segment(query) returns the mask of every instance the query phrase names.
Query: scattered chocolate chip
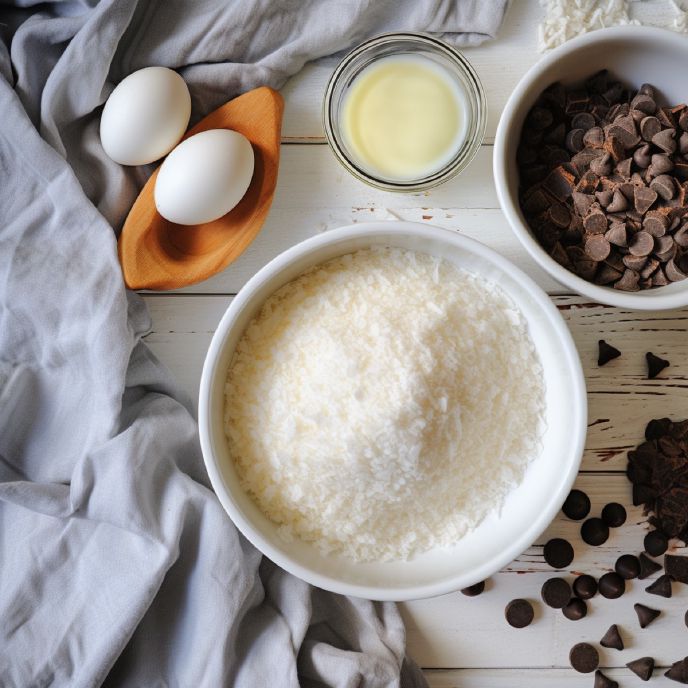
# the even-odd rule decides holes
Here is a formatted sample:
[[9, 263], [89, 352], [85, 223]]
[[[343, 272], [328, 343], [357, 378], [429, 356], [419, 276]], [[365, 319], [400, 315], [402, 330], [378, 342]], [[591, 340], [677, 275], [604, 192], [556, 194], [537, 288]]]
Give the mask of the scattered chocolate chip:
[[589, 514], [591, 506], [590, 500], [586, 493], [577, 489], [571, 490], [562, 507], [562, 511], [564, 515], [573, 520], [580, 520], [584, 518]]
[[544, 546], [543, 550], [544, 558], [547, 564], [556, 569], [562, 569], [567, 567], [572, 563], [574, 556], [574, 551], [572, 546], [567, 540], [559, 538], [555, 538], [549, 540]]
[[651, 352], [646, 352], [646, 358], [648, 369], [648, 379], [655, 379], [659, 373], [670, 365], [670, 362], [655, 355]]
[[470, 597], [474, 597], [480, 595], [484, 591], [485, 587], [485, 581], [481, 581], [471, 586], [465, 588], [461, 590], [461, 593], [465, 595]]
[[510, 626], [517, 628], [523, 628], [529, 625], [532, 621], [534, 617], [534, 611], [532, 605], [526, 599], [514, 599], [507, 604], [505, 611], [505, 617]]
[[666, 554], [664, 560], [664, 566], [666, 574], [670, 575], [675, 581], [685, 584], [688, 584], [688, 557], [677, 555], [672, 555]]
[[586, 600], [594, 597], [598, 590], [597, 582], [593, 576], [586, 574], [584, 574], [579, 576], [574, 580], [572, 588], [575, 595], [582, 600]]
[[[597, 343], [599, 352], [597, 356], [597, 365], [602, 366], [615, 358], [621, 357], [621, 352], [616, 348], [604, 341], [604, 339], [600, 339]], [[585, 496], [588, 502], [588, 510], [579, 518], [585, 518], [590, 512], [590, 501], [586, 494]], [[602, 515], [602, 520], [606, 522], [603, 510]], [[624, 520], [626, 518], [624, 509]], [[608, 504], [607, 506], [612, 506]], [[620, 504], [616, 506], [621, 506]]]
[[688, 684], [688, 656], [682, 660], [675, 662], [664, 674], [664, 676], [674, 681], [684, 684]]
[[556, 609], [561, 609], [567, 605], [571, 598], [571, 588], [568, 582], [562, 578], [555, 577], [547, 580], [543, 585], [541, 591], [541, 596], [544, 602], [549, 606]]
[[594, 517], [585, 521], [581, 528], [581, 535], [583, 540], [588, 544], [594, 546], [598, 546], [604, 544], [607, 540], [609, 536], [609, 528], [600, 518]]
[[602, 596], [608, 599], [616, 599], [622, 596], [625, 591], [625, 580], [615, 572], [609, 572], [600, 577], [598, 584], [599, 591]]
[[563, 607], [562, 612], [567, 619], [575, 621], [584, 618], [587, 614], [587, 605], [582, 599], [574, 597]]
[[661, 615], [661, 611], [653, 609], [641, 604], [637, 603], [634, 606], [641, 628], [645, 628]]
[[629, 554], [619, 556], [615, 564], [615, 570], [624, 580], [630, 580], [638, 577], [640, 570], [640, 564], [637, 557]]
[[661, 576], [644, 590], [649, 593], [667, 598], [671, 598], [672, 594], [672, 588], [671, 584], [672, 580], [670, 576], [665, 574]]
[[617, 528], [625, 523], [627, 516], [626, 509], [619, 503], [612, 502], [607, 504], [602, 510], [601, 517], [605, 524], [611, 528]]
[[616, 624], [612, 624], [600, 641], [600, 645], [607, 648], [619, 650], [619, 651], [624, 649], [624, 643]]
[[651, 677], [654, 669], [654, 659], [650, 657], [644, 657], [630, 662], [626, 664], [627, 667], [644, 681], [648, 681]]
[[569, 656], [570, 663], [573, 668], [580, 673], [589, 673], [595, 671], [599, 665], [599, 655], [596, 649], [591, 645], [587, 643], [577, 643], [571, 650]]
[[595, 677], [594, 684], [593, 688], [619, 688], [619, 683], [609, 678], [598, 669], [595, 673]]
[[644, 545], [645, 549], [651, 556], [655, 557], [660, 556], [666, 552], [668, 548], [668, 538], [660, 531], [654, 530], [647, 533], [644, 538]]
[[639, 556], [640, 567], [640, 571], [639, 578], [643, 579], [647, 578], [663, 568], [659, 564], [651, 559], [645, 555], [647, 554], [642, 553]]

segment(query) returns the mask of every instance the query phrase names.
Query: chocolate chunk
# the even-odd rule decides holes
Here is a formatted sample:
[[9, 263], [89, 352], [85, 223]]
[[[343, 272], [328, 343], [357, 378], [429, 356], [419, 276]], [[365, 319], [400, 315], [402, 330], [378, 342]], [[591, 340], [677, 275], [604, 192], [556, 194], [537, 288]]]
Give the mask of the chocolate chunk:
[[643, 579], [647, 578], [663, 568], [659, 564], [648, 557], [644, 552], [639, 555], [640, 571], [639, 578]]
[[654, 659], [650, 657], [644, 657], [625, 664], [627, 667], [644, 681], [648, 681], [651, 677], [654, 669]]
[[640, 564], [638, 558], [633, 555], [625, 554], [618, 558], [615, 564], [615, 571], [625, 580], [630, 580], [638, 577], [640, 570]]
[[570, 213], [565, 205], [557, 203], [549, 207], [549, 218], [554, 225], [563, 229], [569, 226], [571, 219]]
[[541, 589], [541, 596], [545, 604], [553, 608], [560, 609], [567, 605], [571, 598], [571, 588], [568, 582], [562, 578], [555, 577], [546, 580]]
[[664, 566], [666, 574], [670, 575], [675, 581], [685, 584], [688, 584], [688, 557], [677, 555], [666, 554], [664, 560]]
[[605, 260], [610, 253], [611, 249], [609, 241], [605, 238], [603, 234], [592, 234], [587, 239], [585, 245], [585, 253], [594, 261], [599, 262]]
[[563, 607], [562, 611], [565, 617], [570, 620], [579, 620], [583, 618], [587, 615], [587, 604], [581, 599], [577, 598], [573, 598]]
[[675, 151], [677, 146], [675, 138], [675, 131], [672, 129], [666, 128], [654, 135], [651, 140], [653, 144], [668, 154], [673, 154]]
[[617, 189], [613, 193], [613, 199], [611, 203], [606, 207], [607, 211], [611, 213], [615, 213], [623, 211], [628, 208], [628, 201], [624, 195]]
[[627, 516], [626, 510], [621, 504], [612, 502], [614, 503], [608, 503], [602, 510], [601, 517], [605, 524], [611, 528], [617, 528], [625, 523]]
[[473, 585], [465, 588], [460, 591], [466, 596], [473, 597], [480, 595], [484, 591], [485, 587], [485, 581], [481, 581]]
[[598, 590], [597, 582], [593, 576], [586, 574], [584, 574], [579, 576], [574, 580], [572, 588], [575, 595], [579, 598], [585, 600], [594, 597]]
[[610, 243], [616, 246], [627, 247], [627, 232], [626, 225], [621, 222], [613, 222], [604, 236]]
[[[571, 490], [562, 507], [562, 511], [564, 515], [573, 520], [580, 520], [586, 517], [590, 511], [591, 503], [589, 498], [586, 493], [577, 489]], [[569, 562], [564, 566], [567, 566]]]
[[635, 209], [642, 215], [646, 213], [658, 198], [657, 194], [654, 190], [644, 187], [635, 187], [634, 192], [634, 201]]
[[606, 648], [615, 649], [620, 651], [624, 649], [624, 643], [616, 624], [612, 624], [600, 641], [600, 645]]
[[670, 362], [655, 355], [651, 352], [646, 352], [646, 358], [648, 370], [647, 379], [654, 379], [663, 370], [670, 365]]
[[598, 546], [604, 544], [607, 540], [609, 536], [609, 528], [600, 518], [594, 517], [585, 521], [581, 528], [581, 535], [583, 540], [588, 544], [594, 546]]
[[571, 127], [574, 129], [580, 129], [585, 131], [595, 126], [595, 118], [590, 114], [586, 112], [580, 112], [574, 115], [571, 121]]
[[599, 655], [596, 649], [591, 645], [587, 643], [578, 643], [570, 650], [569, 659], [572, 668], [581, 673], [589, 673], [595, 671], [599, 664]]
[[619, 683], [609, 678], [598, 669], [595, 673], [595, 677], [594, 684], [593, 688], [619, 688]]
[[660, 132], [662, 127], [658, 119], [653, 116], [646, 116], [640, 123], [640, 133], [642, 138], [647, 142], [651, 142], [654, 136]]
[[572, 563], [574, 556], [574, 551], [572, 546], [567, 540], [559, 538], [550, 539], [544, 546], [543, 551], [545, 561], [550, 566], [556, 569], [562, 569], [567, 567]]
[[565, 138], [565, 145], [566, 149], [575, 154], [581, 151], [584, 147], [584, 133], [583, 129], [577, 128], [566, 133]]
[[682, 280], [686, 278], [687, 274], [677, 266], [674, 257], [668, 260], [665, 270], [666, 277], [672, 282], [677, 282]]
[[510, 626], [517, 628], [523, 628], [529, 625], [532, 621], [534, 617], [534, 611], [532, 605], [526, 599], [514, 599], [507, 604], [505, 611], [505, 617]]
[[666, 552], [668, 548], [668, 538], [660, 531], [654, 530], [647, 533], [644, 538], [644, 545], [645, 549], [651, 556], [656, 557], [660, 556]]
[[637, 272], [627, 268], [624, 272], [622, 277], [614, 284], [614, 288], [621, 290], [630, 292], [639, 290], [639, 276]]
[[598, 148], [602, 148], [604, 141], [604, 133], [601, 127], [596, 126], [587, 130], [584, 134], [583, 139], [583, 143], [585, 147]]
[[662, 174], [651, 181], [650, 188], [656, 192], [658, 196], [665, 200], [670, 200], [674, 197], [676, 190], [674, 181], [672, 177], [666, 174]]
[[633, 160], [636, 165], [642, 169], [646, 169], [651, 164], [650, 145], [646, 144], [634, 150], [633, 156]]
[[601, 595], [608, 599], [616, 599], [623, 595], [625, 591], [625, 580], [615, 572], [609, 572], [601, 576], [598, 582], [598, 588]]
[[583, 225], [586, 231], [591, 234], [604, 234], [607, 229], [607, 217], [601, 210], [593, 208], [583, 220]]
[[649, 593], [667, 598], [672, 598], [672, 588], [671, 584], [672, 580], [670, 576], [665, 574], [661, 576], [644, 590]]
[[589, 163], [589, 170], [598, 176], [607, 176], [611, 173], [613, 166], [612, 157], [609, 152], [605, 152], [604, 154], [593, 158]]
[[637, 602], [634, 606], [641, 628], [645, 628], [653, 622], [656, 618], [660, 616], [661, 611], [650, 608]]
[[655, 243], [652, 235], [644, 231], [640, 231], [635, 234], [631, 240], [628, 247], [631, 255], [641, 257], [648, 256], [653, 251]]
[[688, 684], [688, 656], [682, 660], [675, 662], [664, 674], [664, 676], [674, 681], [684, 684]]

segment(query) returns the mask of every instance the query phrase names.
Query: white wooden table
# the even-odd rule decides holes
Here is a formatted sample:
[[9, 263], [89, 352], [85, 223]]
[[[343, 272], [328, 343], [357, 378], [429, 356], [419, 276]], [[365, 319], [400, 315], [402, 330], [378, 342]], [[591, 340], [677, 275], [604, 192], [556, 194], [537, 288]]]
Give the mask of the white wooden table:
[[[601, 664], [623, 687], [645, 685], [623, 665], [648, 654], [664, 667], [688, 654], [688, 631], [682, 619], [688, 606], [688, 586], [674, 585], [674, 598], [667, 600], [643, 592], [649, 581], [632, 581], [620, 600], [592, 599], [587, 618], [574, 623], [538, 601], [541, 584], [553, 573], [543, 561], [542, 544], [553, 535], [569, 538], [577, 552], [569, 576], [575, 571], [600, 575], [611, 568], [619, 554], [642, 552], [642, 538], [648, 527], [640, 509], [630, 507], [630, 486], [625, 476], [626, 452], [640, 441], [646, 421], [656, 416], [688, 417], [688, 310], [648, 314], [601, 306], [566, 293], [532, 262], [517, 242], [499, 208], [491, 175], [492, 143], [501, 109], [516, 82], [539, 57], [536, 51], [536, 28], [541, 12], [535, 0], [513, 0], [499, 39], [482, 47], [464, 51], [485, 85], [490, 111], [486, 140], [470, 168], [456, 179], [431, 192], [406, 195], [378, 192], [353, 179], [335, 160], [325, 142], [320, 121], [321, 97], [335, 59], [308, 66], [283, 89], [286, 102], [281, 167], [274, 205], [262, 233], [240, 259], [221, 274], [201, 284], [175, 293], [145, 295], [155, 326], [146, 341], [192, 396], [196, 397], [203, 358], [215, 326], [232, 298], [252, 274], [281, 251], [305, 238], [334, 227], [354, 222], [393, 217], [430, 223], [450, 228], [482, 241], [519, 265], [549, 292], [569, 324], [583, 361], [589, 393], [589, 436], [577, 486], [589, 493], [595, 514], [610, 500], [628, 505], [629, 520], [602, 547], [592, 548], [581, 542], [578, 524], [559, 516], [535, 545], [491, 579], [484, 594], [471, 600], [458, 593], [401, 605], [407, 625], [409, 653], [426, 671], [431, 686], [471, 688], [538, 688], [592, 686], [592, 677], [575, 673], [568, 665], [568, 651], [576, 641], [598, 641], [611, 623], [620, 624], [628, 648], [621, 652], [601, 649]], [[528, 629], [514, 630], [504, 622], [504, 605], [515, 596], [536, 600], [536, 619]], [[644, 354], [649, 350], [672, 361], [658, 380], [646, 381]], [[665, 613], [647, 630], [640, 630], [632, 605], [639, 600]], [[596, 366], [597, 342], [602, 337], [622, 350], [624, 355], [601, 369]]]

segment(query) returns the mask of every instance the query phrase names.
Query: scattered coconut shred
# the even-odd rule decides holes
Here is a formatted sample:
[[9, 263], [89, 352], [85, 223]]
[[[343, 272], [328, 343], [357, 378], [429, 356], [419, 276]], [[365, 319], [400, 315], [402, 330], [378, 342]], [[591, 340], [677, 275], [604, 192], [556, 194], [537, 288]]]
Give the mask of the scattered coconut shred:
[[296, 537], [315, 544], [325, 553], [342, 554], [356, 561], [401, 559], [435, 547], [453, 544], [501, 505], [509, 492], [521, 481], [528, 463], [540, 453], [544, 388], [540, 363], [521, 313], [502, 290], [442, 260], [421, 253], [383, 248], [358, 251], [317, 266], [272, 294], [246, 329], [231, 363], [226, 384], [225, 427], [231, 453], [244, 488], [287, 540]]

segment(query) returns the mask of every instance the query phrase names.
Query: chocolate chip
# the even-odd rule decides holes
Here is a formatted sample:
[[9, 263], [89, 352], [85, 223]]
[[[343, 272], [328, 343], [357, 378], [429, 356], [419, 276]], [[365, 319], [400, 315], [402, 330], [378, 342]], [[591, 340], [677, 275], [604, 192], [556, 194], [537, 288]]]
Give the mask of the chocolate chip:
[[558, 200], [563, 202], [570, 196], [573, 190], [573, 186], [575, 179], [573, 175], [560, 166], [549, 173], [543, 182], [543, 187], [553, 195]]
[[628, 208], [628, 201], [624, 195], [618, 189], [613, 192], [613, 199], [611, 203], [606, 207], [607, 211], [611, 213], [615, 213], [623, 211]]
[[612, 157], [609, 152], [605, 152], [603, 155], [594, 157], [589, 163], [589, 170], [600, 177], [611, 175], [612, 167]]
[[643, 230], [649, 234], [657, 238], [664, 236], [666, 233], [668, 225], [668, 217], [664, 214], [658, 213], [655, 211], [649, 211], [645, 216], [643, 220]]
[[595, 126], [595, 121], [594, 116], [586, 112], [580, 112], [573, 116], [571, 121], [571, 125], [573, 129], [580, 129], [585, 131]]
[[630, 269], [624, 270], [624, 272], [622, 277], [614, 284], [614, 288], [625, 291], [637, 291], [640, 289], [639, 284], [639, 277], [638, 273]]
[[[621, 355], [620, 351], [603, 340], [598, 340], [598, 366], [602, 366]], [[588, 509], [584, 515], [579, 518], [584, 518], [589, 512], [589, 499], [588, 502]], [[603, 520], [604, 518], [604, 511], [603, 513]]]
[[621, 222], [613, 222], [604, 236], [610, 243], [616, 246], [625, 247], [627, 246], [627, 232], [626, 225]]
[[668, 548], [668, 539], [663, 533], [657, 530], [654, 530], [647, 533], [644, 538], [644, 548], [651, 556], [656, 557], [660, 556], [666, 552]]
[[598, 669], [595, 673], [595, 677], [594, 684], [593, 688], [619, 688], [619, 683], [609, 678]]
[[669, 282], [666, 277], [661, 267], [653, 276], [652, 281], [653, 287], [667, 286]]
[[609, 241], [605, 238], [603, 234], [592, 234], [587, 239], [585, 245], [585, 253], [594, 261], [599, 262], [605, 260], [610, 253], [611, 249]]
[[630, 178], [633, 160], [630, 156], [629, 158], [623, 160], [616, 166], [615, 171], [618, 175], [624, 178]]
[[586, 231], [591, 234], [604, 234], [607, 229], [607, 217], [601, 210], [593, 208], [583, 220], [583, 225]]
[[644, 681], [648, 681], [651, 677], [654, 669], [654, 659], [650, 657], [644, 657], [630, 662], [626, 664], [627, 667]]
[[630, 580], [638, 577], [640, 570], [640, 564], [637, 557], [629, 554], [619, 556], [615, 564], [615, 571], [625, 580]]
[[562, 511], [564, 515], [573, 520], [580, 520], [584, 518], [589, 514], [591, 506], [590, 500], [586, 493], [577, 489], [571, 490], [562, 507]]
[[674, 164], [669, 156], [665, 154], [658, 154], [656, 153], [651, 156], [651, 174], [656, 176], [670, 172], [674, 169]]
[[600, 641], [600, 645], [606, 648], [615, 649], [620, 651], [624, 649], [624, 643], [616, 624], [612, 624]]
[[649, 593], [667, 598], [672, 598], [672, 588], [671, 584], [672, 580], [670, 576], [665, 574], [661, 576], [644, 590]]
[[574, 551], [572, 546], [567, 540], [559, 538], [550, 539], [544, 546], [543, 551], [545, 561], [550, 566], [556, 569], [562, 569], [567, 567], [572, 563], [574, 556]]
[[569, 656], [571, 667], [580, 673], [589, 673], [595, 671], [599, 665], [599, 655], [596, 649], [591, 645], [587, 643], [577, 643], [571, 650]]
[[597, 148], [601, 148], [604, 142], [604, 133], [601, 127], [596, 126], [585, 131], [583, 138], [583, 143], [585, 147]]
[[684, 684], [688, 684], [688, 656], [682, 660], [673, 663], [671, 667], [664, 673], [664, 676], [674, 681]]
[[640, 571], [639, 578], [643, 579], [647, 578], [663, 568], [659, 564], [648, 557], [644, 552], [639, 555], [640, 567]]
[[688, 152], [688, 132], [683, 132], [680, 136], [678, 145], [680, 154], [685, 156]]
[[644, 257], [649, 255], [653, 251], [655, 243], [652, 235], [644, 231], [640, 231], [635, 234], [631, 240], [628, 247], [630, 253], [634, 256]]
[[652, 141], [653, 137], [661, 131], [661, 125], [658, 119], [653, 116], [646, 116], [640, 123], [640, 133], [643, 139], [648, 142]]
[[586, 574], [584, 574], [579, 576], [574, 580], [572, 588], [575, 595], [579, 598], [585, 600], [594, 597], [598, 590], [597, 582], [593, 576]]
[[687, 274], [677, 266], [674, 257], [668, 260], [665, 270], [665, 274], [669, 281], [673, 282], [677, 282], [682, 280], [686, 278]]
[[647, 212], [657, 199], [657, 194], [654, 190], [644, 187], [635, 187], [634, 192], [634, 201], [635, 209], [642, 215]]
[[557, 203], [551, 206], [548, 211], [550, 220], [558, 227], [565, 229], [569, 226], [571, 220], [571, 216], [565, 205]]
[[661, 611], [653, 609], [641, 604], [637, 603], [633, 605], [639, 620], [640, 627], [644, 629], [653, 622], [656, 618], [660, 616]]
[[588, 544], [594, 546], [598, 546], [604, 544], [607, 540], [609, 536], [609, 528], [600, 518], [594, 517], [584, 522], [581, 528], [581, 535], [583, 540]]
[[668, 201], [674, 197], [676, 191], [674, 181], [672, 177], [666, 174], [662, 174], [651, 181], [650, 188], [656, 192], [658, 196]]
[[659, 266], [659, 261], [653, 258], [649, 258], [646, 263], [644, 267], [640, 271], [640, 276], [641, 280], [647, 279], [651, 277], [654, 272], [656, 271]]
[[567, 605], [571, 598], [571, 588], [568, 582], [562, 578], [555, 577], [546, 580], [541, 589], [541, 596], [545, 604], [553, 608], [560, 609]]
[[587, 614], [587, 605], [582, 599], [576, 598], [572, 598], [567, 605], [563, 607], [562, 612], [567, 619], [576, 621], [584, 618]]
[[532, 605], [526, 599], [514, 599], [507, 604], [505, 611], [505, 617], [510, 626], [517, 628], [523, 628], [529, 625], [532, 621], [534, 617], [534, 611]]
[[647, 256], [634, 256], [629, 253], [622, 258], [623, 264], [629, 269], [635, 272], [640, 272], [644, 267], [647, 261]]
[[664, 560], [664, 566], [666, 574], [670, 575], [675, 581], [685, 584], [688, 584], [688, 557], [677, 555], [672, 555], [666, 554]]
[[612, 202], [613, 196], [613, 191], [610, 189], [605, 189], [595, 192], [595, 197], [600, 205], [606, 210], [608, 205]]
[[485, 581], [481, 581], [471, 586], [465, 588], [461, 590], [461, 593], [469, 597], [474, 597], [480, 595], [484, 591], [485, 587]]
[[627, 516], [627, 512], [623, 505], [613, 502], [607, 504], [602, 510], [601, 517], [605, 524], [611, 528], [615, 528], [619, 527], [625, 523]]
[[565, 134], [565, 147], [572, 153], [579, 153], [584, 147], [584, 130], [580, 128], [576, 128]]
[[530, 112], [527, 118], [527, 125], [536, 129], [544, 129], [550, 126], [553, 121], [553, 116], [551, 111], [545, 108], [536, 106]]
[[674, 153], [676, 149], [675, 132], [673, 129], [666, 128], [654, 135], [651, 140], [653, 144], [669, 154]]
[[643, 113], [652, 114], [656, 111], [657, 107], [656, 103], [651, 95], [640, 92], [631, 100], [630, 106], [634, 109], [642, 111]]
[[598, 588], [601, 595], [608, 599], [616, 599], [623, 595], [625, 591], [625, 580], [615, 572], [607, 572], [598, 580]]
[[636, 165], [642, 169], [646, 169], [651, 163], [650, 148], [650, 144], [646, 144], [634, 150], [633, 156], [633, 160]]
[[648, 370], [647, 379], [655, 379], [660, 372], [670, 365], [670, 362], [655, 355], [651, 352], [646, 352], [646, 358]]

